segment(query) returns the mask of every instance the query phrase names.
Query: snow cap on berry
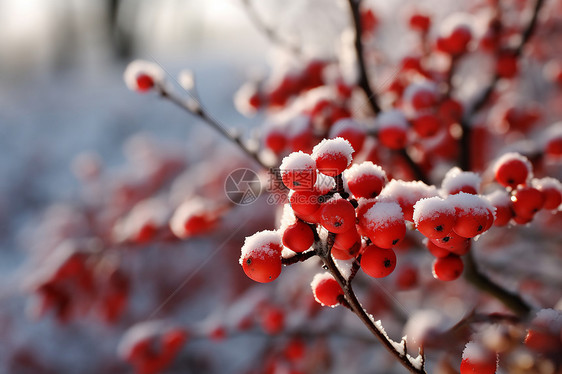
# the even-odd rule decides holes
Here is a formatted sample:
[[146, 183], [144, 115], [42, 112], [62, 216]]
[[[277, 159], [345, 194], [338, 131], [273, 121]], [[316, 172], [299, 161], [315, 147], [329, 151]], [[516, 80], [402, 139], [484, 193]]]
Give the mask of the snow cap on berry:
[[479, 195], [474, 195], [461, 192], [459, 194], [448, 196], [447, 199], [454, 206], [468, 212], [468, 211], [476, 213], [484, 213], [489, 210], [495, 217], [495, 208], [488, 199], [486, 199]]
[[403, 200], [406, 202], [413, 204], [421, 198], [437, 196], [438, 192], [435, 186], [430, 186], [421, 181], [406, 181], [394, 179], [387, 183], [381, 192], [379, 198], [384, 200], [388, 199], [393, 200]]
[[[323, 272], [325, 273], [317, 273], [314, 277], [310, 284], [313, 291], [313, 294], [316, 301], [320, 304], [324, 306], [326, 306], [318, 297], [316, 291], [317, 290], [319, 285], [324, 282], [326, 281], [330, 282], [332, 281], [336, 282], [333, 276], [328, 272]], [[333, 308], [338, 304], [334, 304], [334, 305], [326, 305], [332, 307], [330, 308]]]
[[484, 196], [493, 206], [510, 206], [511, 204], [510, 196], [504, 189], [500, 189], [492, 192]]
[[256, 233], [246, 238], [241, 250], [241, 256], [239, 260], [240, 265], [243, 265], [244, 260], [249, 257], [252, 257], [264, 259], [273, 256], [277, 253], [281, 255], [280, 251], [282, 247], [282, 241], [281, 236], [278, 231], [269, 230], [265, 230]]
[[367, 211], [364, 216], [367, 222], [367, 226], [372, 229], [379, 228], [383, 228], [396, 221], [404, 220], [404, 216], [401, 208], [399, 204], [395, 202], [387, 201], [389, 202], [382, 202], [378, 202], [369, 209]]
[[493, 357], [491, 352], [478, 343], [473, 341], [469, 341], [466, 345], [463, 351], [462, 356], [462, 360], [467, 360], [473, 363], [481, 363], [488, 362], [491, 356]]
[[388, 181], [387, 180], [386, 172], [380, 166], [373, 163], [369, 161], [366, 161], [359, 164], [354, 164], [348, 169], [343, 172], [344, 180], [355, 180], [360, 178], [364, 176], [370, 175], [378, 177], [384, 181]]
[[437, 96], [437, 87], [435, 83], [429, 80], [419, 80], [421, 81], [414, 82], [408, 85], [405, 90], [403, 96], [404, 101], [410, 105], [412, 104], [414, 98], [417, 94], [422, 92], [426, 92], [435, 97]]
[[361, 124], [356, 120], [352, 118], [344, 118], [335, 122], [331, 127], [329, 133], [329, 138], [335, 138], [341, 133], [346, 130], [354, 130], [358, 132], [365, 132], [365, 130]]
[[415, 224], [418, 225], [420, 220], [429, 219], [433, 215], [441, 213], [446, 214], [454, 214], [455, 212], [454, 206], [448, 201], [445, 200], [437, 196], [432, 197], [419, 199], [415, 204], [414, 207], [413, 219]]
[[390, 128], [399, 128], [404, 130], [408, 129], [408, 122], [405, 116], [401, 111], [397, 110], [391, 110], [380, 113], [377, 117], [377, 125], [379, 129]]
[[312, 157], [308, 154], [301, 151], [297, 151], [299, 152], [294, 152], [283, 158], [280, 168], [282, 174], [295, 170], [316, 169], [316, 163]]
[[162, 68], [158, 65], [154, 63], [148, 61], [142, 60], [134, 60], [129, 64], [125, 70], [124, 75], [124, 80], [127, 86], [130, 90], [137, 91], [146, 91], [146, 88], [140, 87], [138, 79], [141, 76], [146, 76], [151, 78], [154, 84], [162, 84], [164, 81], [165, 74]]
[[471, 187], [478, 192], [481, 181], [481, 177], [477, 173], [464, 171], [457, 167], [453, 167], [446, 173], [444, 178], [442, 182], [441, 188], [445, 193], [449, 194], [455, 191], [459, 191], [463, 187]]
[[337, 157], [342, 154], [347, 160], [347, 166], [351, 163], [354, 150], [350, 143], [345, 138], [337, 137], [333, 139], [324, 139], [313, 148], [312, 155], [312, 159], [317, 159], [320, 155], [324, 156], [329, 155], [327, 156]]

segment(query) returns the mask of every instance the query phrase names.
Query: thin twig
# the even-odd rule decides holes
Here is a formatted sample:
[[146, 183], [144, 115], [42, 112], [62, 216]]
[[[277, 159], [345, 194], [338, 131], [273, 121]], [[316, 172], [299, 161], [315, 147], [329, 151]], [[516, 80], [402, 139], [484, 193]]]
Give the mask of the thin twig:
[[287, 49], [296, 55], [302, 55], [302, 50], [300, 46], [289, 41], [281, 37], [277, 31], [270, 26], [266, 24], [257, 12], [255, 8], [251, 3], [251, 0], [242, 0], [245, 9], [248, 16], [258, 30], [259, 30], [273, 43]]
[[190, 106], [186, 101], [160, 84], [157, 88], [162, 97], [169, 100], [192, 115], [197, 116], [222, 135], [227, 139], [235, 144], [247, 155], [257, 163], [264, 169], [269, 171], [271, 167], [267, 165], [262, 161], [257, 152], [250, 149], [244, 144], [239, 136], [226, 129], [211, 115], [204, 109], [204, 107], [194, 100], [195, 106]]
[[309, 250], [301, 253], [297, 253], [293, 256], [286, 258], [282, 258], [282, 264], [285, 265], [291, 265], [299, 262], [303, 262], [315, 256], [316, 252], [313, 250]]
[[369, 80], [363, 51], [362, 36], [362, 31], [360, 7], [360, 0], [348, 0], [353, 19], [355, 31], [355, 39], [354, 43], [359, 71], [359, 85], [364, 92], [371, 107], [375, 114], [381, 113], [381, 109], [378, 103], [376, 94], [372, 89]]

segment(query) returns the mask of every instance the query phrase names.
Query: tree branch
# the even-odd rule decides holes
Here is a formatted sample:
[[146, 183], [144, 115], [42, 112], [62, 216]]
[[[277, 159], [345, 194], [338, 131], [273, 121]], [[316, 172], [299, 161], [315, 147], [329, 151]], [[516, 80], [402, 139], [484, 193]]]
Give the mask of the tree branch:
[[359, 85], [364, 92], [371, 107], [375, 114], [381, 113], [381, 109], [378, 103], [376, 94], [371, 87], [368, 76], [364, 57], [362, 41], [362, 30], [360, 8], [360, 0], [347, 0], [352, 14], [355, 31], [355, 39], [354, 43], [359, 71]]
[[[481, 110], [488, 102], [500, 78], [496, 72], [491, 81], [475, 101], [470, 109], [467, 110], [460, 123], [463, 131], [460, 143], [459, 167], [463, 170], [470, 170], [471, 168], [470, 162], [471, 154], [471, 123], [473, 116]], [[521, 35], [521, 39], [518, 45], [514, 50], [514, 55], [517, 59], [521, 57], [524, 48], [536, 29], [538, 19], [538, 15], [545, 0], [536, 0], [531, 19]]]
[[471, 251], [469, 251], [465, 256], [465, 277], [467, 281], [479, 289], [489, 294], [497, 299], [520, 317], [527, 317], [530, 313], [532, 308], [516, 293], [510, 292], [494, 282], [478, 269], [478, 268]]

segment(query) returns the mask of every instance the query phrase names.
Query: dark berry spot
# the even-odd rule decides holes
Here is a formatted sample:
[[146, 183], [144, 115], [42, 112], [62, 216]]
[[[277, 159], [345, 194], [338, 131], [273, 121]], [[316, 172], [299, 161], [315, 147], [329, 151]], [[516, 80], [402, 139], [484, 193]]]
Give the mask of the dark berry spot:
[[339, 221], [336, 221], [334, 224], [335, 227], [339, 227], [343, 224]]
[[443, 226], [441, 225], [439, 225], [435, 227], [435, 230], [438, 232], [442, 232], [443, 230]]
[[509, 185], [514, 184], [515, 183], [514, 179], [511, 178], [510, 177], [507, 181]]
[[446, 243], [452, 238], [447, 236], [443, 238], [442, 241], [442, 242]]
[[250, 259], [249, 257], [246, 261], [246, 264], [249, 265], [252, 263], [251, 257]]
[[398, 243], [400, 239], [396, 239], [392, 241], [392, 245], [394, 245]]
[[300, 186], [300, 182], [298, 181], [294, 181], [293, 184], [295, 186]]
[[383, 263], [385, 268], [387, 268], [391, 267], [391, 261], [389, 259], [385, 259]]
[[481, 225], [480, 224], [477, 228], [478, 233], [479, 232], [483, 230], [483, 226]]

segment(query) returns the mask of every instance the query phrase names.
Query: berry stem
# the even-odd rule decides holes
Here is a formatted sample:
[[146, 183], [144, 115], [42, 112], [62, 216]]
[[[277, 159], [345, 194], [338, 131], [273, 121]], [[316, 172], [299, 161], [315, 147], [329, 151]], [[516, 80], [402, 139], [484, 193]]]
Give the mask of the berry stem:
[[300, 253], [296, 253], [294, 256], [286, 258], [282, 258], [282, 264], [285, 265], [291, 265], [299, 262], [303, 262], [313, 257], [317, 254], [315, 250], [310, 250]]
[[222, 135], [227, 139], [236, 144], [239, 148], [264, 169], [270, 171], [271, 167], [267, 165], [262, 161], [257, 152], [248, 148], [242, 141], [241, 137], [233, 132], [226, 129], [210, 114], [205, 109], [201, 104], [192, 97], [194, 105], [191, 105], [173, 92], [172, 92], [162, 85], [158, 85], [158, 90], [161, 96], [169, 100], [192, 115], [197, 116]]
[[362, 39], [362, 31], [360, 7], [361, 0], [347, 0], [352, 14], [355, 33], [355, 38], [354, 43], [356, 54], [359, 71], [359, 85], [364, 92], [371, 107], [375, 114], [380, 114], [381, 109], [378, 103], [377, 96], [371, 87], [368, 75], [363, 50]]
[[471, 251], [469, 251], [465, 256], [465, 277], [467, 281], [479, 289], [489, 294], [497, 299], [520, 317], [527, 317], [531, 311], [531, 307], [518, 294], [507, 290], [493, 281], [486, 275], [479, 270]]
[[[463, 170], [471, 170], [470, 160], [471, 158], [471, 123], [474, 116], [482, 109], [483, 109], [491, 97], [500, 78], [496, 72], [490, 82], [473, 104], [471, 108], [466, 111], [461, 120], [462, 136], [460, 140], [459, 167]], [[521, 39], [514, 51], [515, 58], [520, 58], [523, 52], [525, 46], [532, 36], [537, 27], [538, 15], [545, 0], [536, 0], [531, 19], [526, 27], [521, 34]]]

